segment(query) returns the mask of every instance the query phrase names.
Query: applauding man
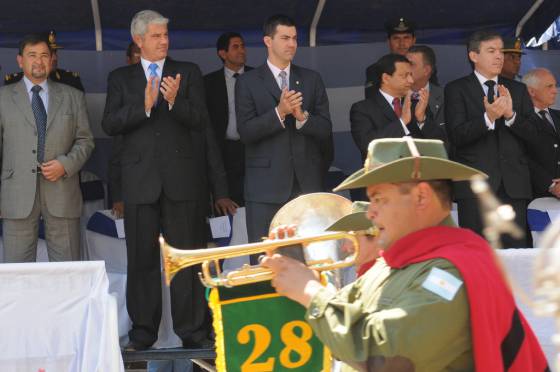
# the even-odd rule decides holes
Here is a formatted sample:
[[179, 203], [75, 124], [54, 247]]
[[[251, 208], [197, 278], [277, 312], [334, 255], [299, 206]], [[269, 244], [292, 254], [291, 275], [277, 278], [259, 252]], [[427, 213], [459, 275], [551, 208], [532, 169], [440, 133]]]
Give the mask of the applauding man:
[[[150, 347], [157, 339], [161, 310], [161, 280], [158, 238], [160, 233], [174, 247], [185, 249], [202, 247], [205, 242], [205, 215], [208, 199], [206, 126], [209, 120], [204, 100], [203, 80], [199, 68], [193, 63], [172, 61], [167, 55], [169, 45], [167, 19], [153, 11], [141, 11], [134, 16], [131, 26], [132, 37], [141, 51], [141, 63], [117, 69], [109, 74], [106, 106], [102, 126], [109, 135], [122, 135], [121, 168], [128, 264], [127, 271], [127, 307], [132, 323], [129, 349], [141, 350]], [[171, 300], [174, 329], [186, 348], [208, 346], [207, 309], [204, 299], [204, 292], [194, 268], [182, 270], [171, 284]]]
[[[522, 139], [527, 138], [531, 130], [527, 119], [534, 112], [531, 100], [524, 84], [498, 76], [504, 63], [503, 44], [501, 36], [495, 32], [481, 31], [471, 35], [468, 45], [468, 56], [474, 68], [473, 73], [448, 84], [444, 90], [446, 124], [455, 160], [466, 165], [482, 170], [489, 175], [489, 183], [493, 191], [504, 203], [511, 204], [516, 213], [516, 223], [523, 228], [526, 227], [526, 205], [531, 196], [531, 182], [529, 173], [528, 160]], [[459, 183], [453, 188], [458, 205], [459, 224], [463, 227], [468, 227], [480, 234], [483, 227], [475, 198], [467, 183]], [[503, 243], [505, 248], [520, 247], [528, 247], [528, 242], [524, 239], [512, 239], [505, 237]]]
[[297, 48], [297, 34], [295, 24], [289, 17], [281, 15], [269, 17], [264, 26], [264, 40], [268, 53], [268, 58], [265, 64], [238, 77], [235, 96], [238, 132], [246, 147], [245, 197], [247, 212], [247, 223], [249, 240], [255, 242], [268, 235], [268, 228], [273, 216], [284, 203], [300, 194], [321, 191], [324, 174], [324, 160], [321, 150], [321, 144], [330, 138], [332, 128], [329, 112], [328, 100], [322, 80], [318, 73], [292, 64]]

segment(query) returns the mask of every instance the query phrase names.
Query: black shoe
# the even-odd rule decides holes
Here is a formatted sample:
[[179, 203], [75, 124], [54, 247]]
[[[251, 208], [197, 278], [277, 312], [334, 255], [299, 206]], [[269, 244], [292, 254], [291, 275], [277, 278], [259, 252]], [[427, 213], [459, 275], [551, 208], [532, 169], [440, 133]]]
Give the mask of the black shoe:
[[187, 340], [182, 340], [182, 344], [184, 349], [214, 349], [215, 345], [215, 344], [214, 340], [211, 340], [207, 338], [203, 339], [199, 341]]
[[134, 341], [130, 341], [123, 349], [124, 352], [128, 352], [143, 351], [147, 350], [151, 347], [150, 346], [140, 343]]

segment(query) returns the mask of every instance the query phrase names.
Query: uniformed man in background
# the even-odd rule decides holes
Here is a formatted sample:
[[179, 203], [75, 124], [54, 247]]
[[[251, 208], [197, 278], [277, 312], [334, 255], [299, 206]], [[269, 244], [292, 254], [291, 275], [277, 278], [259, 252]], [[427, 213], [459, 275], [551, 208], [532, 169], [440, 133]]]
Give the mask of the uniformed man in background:
[[[48, 78], [53, 81], [65, 84], [73, 87], [83, 92], [84, 90], [81, 80], [78, 73], [58, 68], [58, 61], [57, 50], [63, 48], [62, 46], [56, 43], [56, 36], [54, 31], [51, 31], [46, 37], [51, 50], [51, 72]], [[5, 75], [4, 81], [4, 85], [14, 84], [21, 80], [23, 76], [23, 72], [16, 72]]]
[[522, 56], [526, 54], [522, 49], [522, 42], [520, 38], [512, 39], [504, 39], [504, 48], [501, 50], [504, 54], [504, 61], [502, 69], [500, 76], [513, 80], [521, 81], [522, 76], [518, 73], [520, 72]]

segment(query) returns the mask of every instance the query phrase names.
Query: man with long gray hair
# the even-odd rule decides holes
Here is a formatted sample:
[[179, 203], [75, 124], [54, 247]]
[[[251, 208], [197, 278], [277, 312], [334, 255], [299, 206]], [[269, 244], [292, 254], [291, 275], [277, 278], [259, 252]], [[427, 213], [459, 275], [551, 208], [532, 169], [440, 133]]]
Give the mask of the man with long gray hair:
[[[204, 100], [203, 80], [198, 66], [192, 63], [175, 61], [168, 57], [168, 19], [155, 11], [145, 10], [136, 14], [131, 21], [131, 36], [141, 51], [141, 63], [119, 68], [111, 72], [108, 79], [107, 98], [102, 126], [110, 136], [123, 135], [121, 159], [122, 187], [128, 260], [127, 307], [132, 323], [127, 350], [143, 350], [149, 348], [157, 339], [162, 309], [161, 296], [160, 254], [158, 239], [160, 232], [169, 244], [180, 249], [198, 248], [204, 245], [206, 228], [204, 217], [207, 205], [208, 193], [205, 129], [209, 119]], [[211, 347], [208, 338], [209, 318], [202, 285], [196, 276], [197, 268], [181, 270], [171, 284], [171, 303], [174, 329], [186, 348]]]

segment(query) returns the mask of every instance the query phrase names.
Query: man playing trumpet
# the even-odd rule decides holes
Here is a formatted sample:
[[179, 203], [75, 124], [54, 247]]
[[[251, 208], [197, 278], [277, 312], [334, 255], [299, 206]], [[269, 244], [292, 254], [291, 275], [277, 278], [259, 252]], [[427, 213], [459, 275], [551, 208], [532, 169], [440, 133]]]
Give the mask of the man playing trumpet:
[[370, 142], [364, 167], [343, 182], [338, 190], [366, 187], [370, 205], [366, 216], [379, 228], [378, 244], [384, 248], [384, 254], [371, 269], [353, 283], [336, 292], [321, 285], [313, 272], [301, 263], [277, 254], [264, 258], [261, 264], [274, 272], [272, 284], [278, 292], [298, 302], [307, 308], [306, 319], [322, 342], [345, 364], [344, 371], [370, 371], [387, 370], [410, 371], [468, 370], [491, 371], [507, 370], [518, 371], [544, 371], [547, 363], [535, 336], [516, 305], [507, 284], [494, 260], [493, 252], [484, 240], [470, 231], [454, 227], [450, 217], [452, 181], [468, 180], [480, 171], [448, 160], [442, 141], [405, 138], [398, 139], [381, 139]]

